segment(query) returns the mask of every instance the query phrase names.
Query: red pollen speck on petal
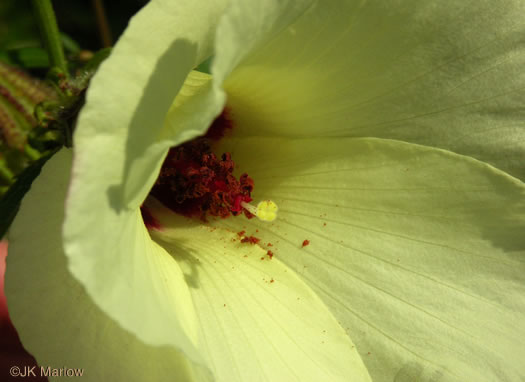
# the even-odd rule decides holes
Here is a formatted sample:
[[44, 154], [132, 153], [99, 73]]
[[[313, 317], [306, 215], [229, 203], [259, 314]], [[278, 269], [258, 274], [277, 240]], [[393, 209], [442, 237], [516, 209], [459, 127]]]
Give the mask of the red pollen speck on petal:
[[273, 258], [274, 254], [271, 250], [268, 250], [267, 253], [268, 257], [271, 259]]
[[243, 230], [241, 231], [236, 234], [240, 237], [242, 237], [245, 233], [246, 231]]
[[308, 240], [304, 240], [302, 243], [302, 247], [308, 246], [310, 243], [310, 241]]
[[245, 237], [241, 239], [241, 243], [245, 243], [256, 244], [260, 241], [260, 239], [253, 236], [248, 236], [250, 237]]
[[207, 216], [214, 216], [224, 218], [243, 214], [250, 219], [254, 216], [242, 207], [243, 202], [248, 203], [252, 201], [251, 194], [255, 185], [252, 179], [245, 172], [237, 179], [233, 174], [236, 165], [227, 151], [218, 157], [212, 152], [211, 147], [213, 143], [223, 137], [227, 129], [233, 129], [226, 108], [221, 115], [214, 121], [205, 135], [184, 143], [170, 149], [162, 167], [158, 178], [150, 193], [153, 196], [166, 206], [176, 213], [193, 218], [199, 218], [205, 222]]

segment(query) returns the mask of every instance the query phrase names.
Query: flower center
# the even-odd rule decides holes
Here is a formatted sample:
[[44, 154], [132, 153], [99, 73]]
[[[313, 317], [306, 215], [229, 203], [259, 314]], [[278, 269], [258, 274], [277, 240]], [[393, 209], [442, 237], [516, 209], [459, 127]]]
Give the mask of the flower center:
[[222, 154], [219, 159], [211, 150], [211, 145], [221, 139], [232, 126], [226, 108], [221, 115], [214, 121], [205, 135], [170, 149], [161, 169], [160, 174], [150, 194], [173, 211], [186, 217], [199, 218], [205, 222], [207, 216], [214, 216], [223, 218], [244, 214], [248, 218], [258, 217], [262, 220], [272, 220], [276, 217], [277, 206], [271, 201], [260, 202], [257, 208], [248, 203], [252, 201], [251, 194], [254, 187], [253, 179], [245, 172], [237, 179], [233, 174], [236, 165], [228, 152]]

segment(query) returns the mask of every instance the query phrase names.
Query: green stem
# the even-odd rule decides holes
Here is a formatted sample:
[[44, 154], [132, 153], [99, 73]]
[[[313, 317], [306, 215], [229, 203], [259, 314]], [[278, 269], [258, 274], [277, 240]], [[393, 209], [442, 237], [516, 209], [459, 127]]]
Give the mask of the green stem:
[[55, 16], [52, 5], [51, 0], [32, 0], [33, 7], [38, 21], [43, 41], [51, 60], [52, 68], [55, 67], [59, 69], [67, 76], [67, 63], [65, 59], [62, 42], [60, 36]]

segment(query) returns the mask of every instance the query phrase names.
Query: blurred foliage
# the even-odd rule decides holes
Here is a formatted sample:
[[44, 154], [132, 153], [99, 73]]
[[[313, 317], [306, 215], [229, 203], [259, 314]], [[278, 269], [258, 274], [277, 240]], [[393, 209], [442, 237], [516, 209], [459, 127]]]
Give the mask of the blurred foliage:
[[[49, 70], [49, 59], [40, 39], [38, 24], [34, 16], [31, 0], [0, 0], [0, 196], [0, 238], [18, 209], [19, 202], [46, 160], [63, 145], [70, 146], [77, 115], [84, 102], [84, 95], [90, 79], [101, 62], [109, 55], [110, 49], [103, 49], [109, 38], [114, 42], [126, 27], [130, 18], [148, 1], [144, 0], [92, 0], [76, 1], [54, 0], [53, 5], [71, 75], [69, 79], [61, 73]], [[104, 9], [105, 17], [101, 17], [100, 6]]]
[[[27, 47], [41, 47], [37, 23], [34, 19], [30, 0], [1, 0], [0, 5], [0, 51], [12, 50]], [[89, 0], [78, 1], [54, 0], [53, 4], [61, 32], [68, 36], [83, 49], [95, 51], [103, 47], [101, 44], [93, 1]], [[145, 0], [107, 0], [103, 2], [114, 40], [123, 32], [131, 16], [148, 2]]]

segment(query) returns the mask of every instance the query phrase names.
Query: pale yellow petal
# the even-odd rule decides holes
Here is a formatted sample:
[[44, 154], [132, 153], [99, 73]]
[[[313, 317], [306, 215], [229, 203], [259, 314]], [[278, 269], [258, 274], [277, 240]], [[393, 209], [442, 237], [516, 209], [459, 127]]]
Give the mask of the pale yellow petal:
[[426, 0], [366, 1], [343, 0], [330, 2], [282, 1], [248, 2], [239, 0], [232, 2], [232, 8], [239, 11], [227, 13], [219, 25], [213, 74], [218, 87], [223, 84], [236, 125], [236, 134], [299, 137], [328, 136], [354, 136], [390, 138], [448, 149], [486, 161], [525, 180], [525, 115], [523, 107], [525, 100], [525, 58], [522, 40], [525, 30], [525, 3], [520, 0], [430, 1]]
[[[5, 287], [10, 315], [24, 346], [44, 369], [34, 369], [37, 375], [50, 376], [52, 372], [60, 373], [60, 369], [78, 369], [82, 376], [79, 380], [92, 381], [163, 381], [167, 376], [177, 381], [212, 381], [209, 371], [193, 364], [179, 350], [180, 346], [146, 344], [107, 315], [87, 294], [84, 288], [68, 270], [67, 258], [63, 252], [61, 232], [71, 159], [71, 151], [63, 150], [50, 159], [24, 199], [20, 210], [10, 231]], [[132, 319], [142, 322], [142, 327], [147, 330], [145, 320], [161, 328], [163, 320], [161, 315], [155, 316], [156, 309], [148, 305], [148, 300], [155, 300], [155, 294], [149, 294], [144, 300]], [[138, 286], [142, 285], [138, 277], [134, 280], [129, 280], [128, 288], [121, 296], [120, 305], [125, 299], [136, 303]], [[163, 326], [163, 334], [167, 340], [177, 331], [175, 320], [172, 326]], [[163, 277], [170, 278], [167, 266]], [[104, 275], [104, 269], [98, 268], [99, 275]], [[169, 300], [164, 300], [163, 305], [171, 305]]]
[[201, 351], [218, 381], [231, 382], [260, 381], [314, 382], [321, 381], [370, 381], [369, 376], [351, 340], [321, 300], [293, 271], [278, 260], [272, 259], [260, 246], [242, 242], [238, 233], [227, 230], [213, 228], [175, 214], [159, 205], [155, 200], [150, 200], [147, 205], [162, 226], [162, 230], [152, 230], [152, 238], [170, 253], [181, 265], [194, 302], [198, 323], [203, 333]]
[[525, 250], [525, 188], [523, 183], [483, 163], [445, 151], [392, 141], [372, 139], [270, 139], [260, 138], [232, 140], [222, 148], [231, 152], [241, 172], [247, 172], [255, 180], [254, 201], [272, 199], [279, 207], [279, 216], [271, 223], [242, 218], [218, 220], [215, 226], [238, 230], [242, 229], [261, 238], [262, 245], [274, 252], [274, 257], [294, 269], [325, 302], [350, 335], [374, 381], [521, 381], [525, 376]]
[[[75, 157], [67, 203], [64, 227], [64, 245], [70, 271], [104, 313], [116, 321], [119, 325], [150, 345], [170, 345], [184, 351], [193, 361], [203, 362], [197, 350], [199, 335], [190, 295], [178, 265], [166, 252], [151, 240], [142, 220], [139, 208], [154, 181], [168, 147], [202, 133], [208, 127], [200, 123], [187, 123], [177, 131], [164, 121], [173, 103], [191, 105], [192, 101], [183, 101], [190, 95], [199, 95], [200, 89], [207, 86], [209, 78], [197, 75], [178, 93], [193, 67], [210, 53], [215, 24], [225, 5], [225, 1], [212, 1], [202, 4], [186, 1], [153, 0], [133, 18], [128, 28], [117, 43], [111, 55], [101, 66], [92, 80], [84, 107], [80, 113], [74, 137]], [[194, 113], [185, 116], [198, 121], [201, 117]]]

